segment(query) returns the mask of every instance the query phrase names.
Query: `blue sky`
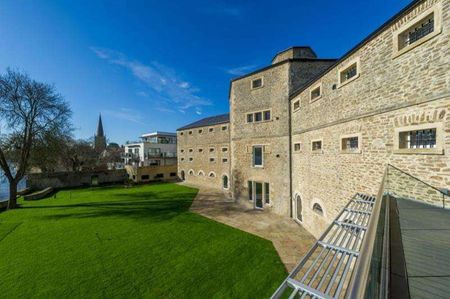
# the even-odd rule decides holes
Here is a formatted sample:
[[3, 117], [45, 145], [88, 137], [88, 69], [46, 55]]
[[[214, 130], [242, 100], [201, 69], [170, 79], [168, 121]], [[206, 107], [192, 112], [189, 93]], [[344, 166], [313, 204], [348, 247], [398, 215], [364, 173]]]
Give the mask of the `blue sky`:
[[228, 112], [228, 92], [230, 79], [269, 64], [275, 53], [294, 45], [310, 45], [321, 58], [338, 58], [410, 2], [405, 0], [389, 1], [374, 0], [358, 1], [281, 1], [82, 1], [44, 1], [2, 0], [0, 4], [0, 72], [10, 67], [28, 72], [35, 79], [55, 84], [56, 88], [72, 105], [76, 138], [89, 138], [95, 133], [98, 114], [102, 114], [105, 130], [109, 140], [121, 143], [136, 139], [142, 133], [156, 130], [173, 131], [178, 127], [206, 116]]

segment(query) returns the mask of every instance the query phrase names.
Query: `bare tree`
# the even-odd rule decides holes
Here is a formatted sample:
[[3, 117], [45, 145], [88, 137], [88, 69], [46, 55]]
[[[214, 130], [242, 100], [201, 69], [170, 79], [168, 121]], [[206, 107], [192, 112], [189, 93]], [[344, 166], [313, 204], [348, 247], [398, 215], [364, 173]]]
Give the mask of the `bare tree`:
[[[30, 161], [34, 150], [41, 146], [50, 137], [61, 137], [70, 135], [72, 129], [70, 121], [71, 111], [68, 104], [53, 86], [33, 80], [26, 74], [8, 69], [5, 74], [0, 75], [0, 121], [5, 130], [0, 135], [0, 166], [9, 183], [9, 209], [17, 208], [17, 186], [30, 168]], [[52, 153], [47, 151], [46, 154], [51, 155]]]

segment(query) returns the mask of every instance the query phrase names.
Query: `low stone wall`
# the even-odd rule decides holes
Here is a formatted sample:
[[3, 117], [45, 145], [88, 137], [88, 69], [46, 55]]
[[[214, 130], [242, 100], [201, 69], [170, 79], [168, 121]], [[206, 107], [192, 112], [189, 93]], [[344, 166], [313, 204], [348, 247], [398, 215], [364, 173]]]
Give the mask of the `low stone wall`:
[[178, 180], [177, 169], [177, 165], [153, 166], [136, 167], [134, 166], [126, 165], [125, 169], [130, 179], [137, 183], [155, 181], [159, 181]]
[[65, 172], [47, 173], [31, 174], [27, 176], [27, 186], [35, 190], [40, 190], [48, 187], [52, 187], [56, 189], [73, 187], [90, 186], [113, 184], [122, 183], [127, 179], [127, 172], [123, 169], [121, 170], [88, 171], [78, 172]]

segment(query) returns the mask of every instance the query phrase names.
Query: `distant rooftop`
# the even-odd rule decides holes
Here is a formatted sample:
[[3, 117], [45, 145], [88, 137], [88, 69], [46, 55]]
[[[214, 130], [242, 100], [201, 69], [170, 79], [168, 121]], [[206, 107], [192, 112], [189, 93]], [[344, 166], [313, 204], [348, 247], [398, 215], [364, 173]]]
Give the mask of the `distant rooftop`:
[[182, 127], [177, 129], [177, 131], [183, 130], [200, 127], [215, 125], [225, 123], [229, 123], [230, 120], [229, 113], [225, 114], [223, 114], [210, 117], [204, 118], [198, 121], [194, 122]]
[[159, 131], [155, 131], [155, 132], [143, 134], [141, 136], [142, 138], [146, 137], [150, 137], [165, 136], [175, 136], [176, 138], [176, 133], [168, 132]]

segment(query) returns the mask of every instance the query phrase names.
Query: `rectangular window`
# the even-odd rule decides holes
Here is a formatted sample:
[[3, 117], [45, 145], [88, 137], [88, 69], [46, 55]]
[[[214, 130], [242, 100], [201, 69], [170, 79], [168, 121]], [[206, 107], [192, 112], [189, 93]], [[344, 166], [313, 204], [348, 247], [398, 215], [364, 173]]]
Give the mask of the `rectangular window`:
[[269, 183], [264, 183], [264, 189], [265, 203], [268, 204], [270, 203], [270, 190]]
[[170, 177], [174, 177], [177, 176], [177, 173], [173, 172], [171, 174], [170, 172]]
[[210, 148], [209, 149], [210, 154], [211, 153], [215, 151], [215, 149], [216, 148], [212, 147]]
[[201, 129], [199, 129], [198, 132], [200, 134], [202, 134], [203, 130]]
[[198, 150], [199, 153], [202, 153], [203, 151], [202, 147], [201, 149], [200, 147]]
[[310, 95], [310, 100], [312, 101], [316, 100], [321, 97], [321, 87], [320, 85], [315, 88], [311, 90]]
[[209, 161], [212, 162], [210, 163], [215, 162], [215, 158], [209, 158]]
[[184, 132], [180, 132], [180, 135], [183, 136], [184, 134]]
[[269, 110], [267, 110], [263, 112], [263, 116], [265, 121], [267, 121], [271, 119], [271, 111]]
[[194, 132], [190, 131], [188, 133], [189, 135], [193, 135], [191, 134]]
[[252, 114], [247, 114], [247, 123], [252, 123], [253, 121], [253, 114], [251, 113]]
[[345, 83], [351, 79], [357, 76], [358, 72], [358, 69], [357, 62], [355, 62], [342, 71], [340, 73], [340, 84]]
[[259, 145], [257, 146], [253, 146], [253, 167], [262, 167], [263, 165], [263, 146]]
[[359, 136], [346, 136], [341, 138], [341, 150], [345, 152], [359, 152], [360, 148], [360, 140]]
[[225, 163], [229, 162], [228, 161], [228, 159], [226, 158], [222, 158], [222, 162]]
[[312, 151], [321, 151], [322, 149], [322, 141], [320, 140], [314, 140], [316, 141], [312, 141], [311, 146]]
[[248, 198], [249, 200], [253, 200], [253, 183], [252, 181], [248, 181]]
[[228, 148], [226, 147], [222, 147], [222, 152], [228, 152]]
[[437, 143], [436, 142], [436, 128], [430, 128], [432, 129], [417, 130], [411, 131], [401, 132], [399, 136], [399, 149], [429, 149], [436, 148]]
[[149, 180], [150, 179], [149, 175], [142, 175], [141, 178], [141, 180]]
[[179, 159], [182, 161], [184, 161], [184, 158]]
[[184, 149], [181, 149], [180, 152], [183, 153], [184, 153]]
[[228, 127], [226, 126], [222, 126], [222, 131], [226, 131]]
[[301, 143], [295, 143], [294, 146], [294, 151], [298, 152], [299, 151], [301, 150]]
[[263, 82], [262, 78], [258, 78], [253, 80], [252, 79], [251, 85], [252, 89], [254, 89], [259, 88], [263, 86]]
[[164, 178], [164, 174], [162, 173], [157, 174], [155, 175], [155, 179]]
[[411, 45], [417, 42], [428, 35], [434, 32], [435, 24], [434, 16], [434, 12], [433, 12], [422, 19], [418, 22], [399, 34], [398, 39], [398, 50], [402, 50], [402, 49]]
[[262, 112], [256, 112], [254, 115], [255, 122], [263, 121], [262, 120]]
[[189, 161], [192, 162], [193, 160], [192, 156], [191, 158], [190, 156]]
[[193, 151], [192, 147], [191, 149], [190, 147], [189, 152], [192, 153]]
[[209, 132], [214, 132], [214, 128], [209, 128]]
[[299, 109], [300, 107], [300, 101], [298, 100], [294, 102], [293, 105], [293, 110], [295, 111]]

